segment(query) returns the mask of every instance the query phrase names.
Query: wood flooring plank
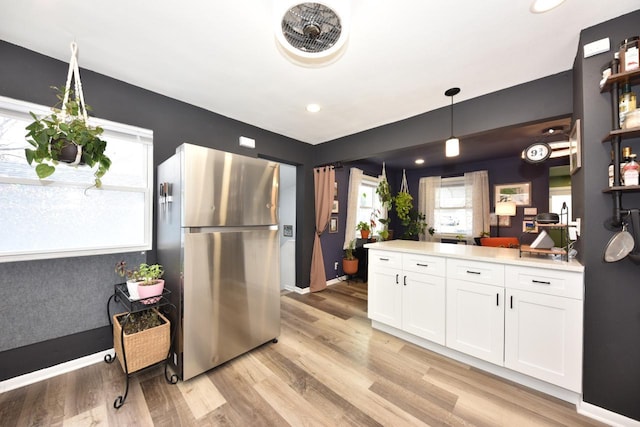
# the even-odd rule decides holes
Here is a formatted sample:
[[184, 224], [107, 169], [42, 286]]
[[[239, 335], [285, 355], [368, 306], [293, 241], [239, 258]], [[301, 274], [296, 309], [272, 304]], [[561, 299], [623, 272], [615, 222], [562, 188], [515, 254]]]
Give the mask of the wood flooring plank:
[[226, 402], [224, 398], [206, 375], [200, 375], [185, 382], [178, 382], [177, 386], [191, 411], [194, 418], [199, 419], [211, 412]]
[[350, 310], [329, 301], [317, 294], [305, 294], [303, 295], [291, 292], [285, 296], [295, 300], [302, 300], [306, 304], [312, 306], [322, 311], [329, 313], [334, 316], [344, 320], [350, 318], [352, 315]]
[[72, 417], [90, 411], [99, 406], [105, 401], [105, 396], [103, 390], [102, 374], [101, 371], [104, 367], [100, 364], [95, 364], [70, 372], [69, 375], [66, 390], [67, 396], [65, 403], [65, 417]]
[[337, 425], [337, 420], [330, 414], [323, 413], [312, 404], [303, 398], [285, 383], [278, 378], [273, 376], [253, 386], [253, 387], [262, 397], [272, 407], [284, 418], [289, 425], [294, 426], [320, 426], [333, 427]]
[[63, 423], [63, 427], [84, 427], [88, 426], [97, 427], [104, 427], [109, 425], [107, 409], [106, 405], [103, 402], [103, 404], [74, 416], [66, 419]]
[[258, 426], [276, 426], [287, 425], [285, 420], [274, 408], [270, 406], [245, 378], [239, 372], [234, 369], [234, 361], [231, 361], [205, 373], [224, 397], [231, 410], [225, 409], [225, 413], [230, 416], [231, 421], [237, 425]]
[[256, 357], [278, 377], [302, 397], [325, 414], [343, 414], [335, 419], [335, 421], [347, 422], [349, 424], [357, 425], [378, 426], [379, 424], [340, 395], [317, 379], [312, 375], [273, 348], [265, 348], [264, 351], [257, 352]]
[[169, 426], [190, 426], [195, 424], [195, 419], [176, 385], [167, 384], [164, 376], [156, 376], [139, 382], [147, 404], [152, 421], [154, 425]]
[[10, 426], [16, 426], [23, 422], [23, 425], [28, 425], [21, 420], [21, 414], [27, 394], [27, 387], [22, 387], [6, 392], [0, 394], [0, 420]]
[[[102, 375], [103, 385], [103, 391], [108, 411], [109, 423], [110, 426], [137, 426], [144, 427], [153, 425], [145, 397], [140, 386], [140, 378], [151, 378], [151, 376], [143, 375], [135, 375], [130, 378], [128, 395], [124, 405], [118, 409], [114, 408], [113, 404], [116, 398], [124, 394], [126, 377], [118, 362], [110, 364], [103, 363]], [[161, 371], [153, 369], [145, 372], [154, 372], [157, 377]]]

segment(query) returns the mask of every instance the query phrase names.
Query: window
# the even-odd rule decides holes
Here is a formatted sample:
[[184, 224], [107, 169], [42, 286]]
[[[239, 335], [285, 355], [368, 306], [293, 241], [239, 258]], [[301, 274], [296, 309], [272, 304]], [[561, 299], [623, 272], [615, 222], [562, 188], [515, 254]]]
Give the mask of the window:
[[0, 216], [2, 223], [0, 230], [0, 262], [147, 250], [151, 248], [153, 167], [152, 162], [152, 131], [135, 127], [93, 118], [91, 122], [104, 128], [103, 138], [108, 142], [106, 154], [113, 161], [110, 169], [102, 180], [102, 189], [88, 188], [93, 184], [93, 170], [85, 166], [76, 168], [60, 165], [52, 176], [41, 182], [24, 157], [24, 148], [29, 146], [25, 139], [25, 128], [32, 120], [28, 111], [44, 115], [50, 111], [45, 107], [0, 96]]
[[442, 178], [440, 188], [436, 190], [436, 200], [434, 212], [434, 227], [436, 230], [436, 234], [442, 237], [454, 237], [458, 235], [468, 236], [472, 236], [472, 220], [473, 212], [471, 206], [467, 206], [466, 200], [465, 177]]
[[[369, 224], [372, 217], [372, 213], [376, 212], [379, 218], [381, 214], [381, 210], [380, 199], [376, 193], [376, 189], [378, 185], [379, 179], [364, 175], [362, 181], [359, 187], [358, 209], [357, 211], [356, 224], [363, 221]], [[376, 231], [380, 232], [383, 226], [376, 221], [376, 228], [371, 230], [371, 236], [375, 235]]]

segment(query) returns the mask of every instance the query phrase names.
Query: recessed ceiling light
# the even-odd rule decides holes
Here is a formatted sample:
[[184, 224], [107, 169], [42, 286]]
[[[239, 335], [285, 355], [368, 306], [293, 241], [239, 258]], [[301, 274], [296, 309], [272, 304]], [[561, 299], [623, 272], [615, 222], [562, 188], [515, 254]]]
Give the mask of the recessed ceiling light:
[[529, 8], [532, 13], [542, 13], [547, 12], [557, 7], [562, 4], [566, 0], [534, 0]]
[[424, 159], [416, 159], [415, 162], [415, 164], [422, 165], [420, 164], [424, 164], [425, 160], [424, 162]]
[[309, 104], [305, 107], [308, 112], [315, 113], [319, 112], [321, 108], [320, 105], [316, 104]]

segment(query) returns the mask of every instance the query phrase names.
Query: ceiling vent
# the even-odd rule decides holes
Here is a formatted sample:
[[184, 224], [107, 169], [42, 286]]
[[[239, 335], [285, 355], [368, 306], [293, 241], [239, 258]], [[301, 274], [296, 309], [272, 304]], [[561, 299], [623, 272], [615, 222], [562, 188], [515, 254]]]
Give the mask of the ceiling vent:
[[338, 1], [307, 2], [303, 3], [282, 0], [277, 2], [276, 13], [275, 33], [281, 50], [292, 60], [299, 65], [310, 66], [325, 65], [332, 62], [342, 54], [348, 35], [348, 24], [347, 7], [344, 0]]

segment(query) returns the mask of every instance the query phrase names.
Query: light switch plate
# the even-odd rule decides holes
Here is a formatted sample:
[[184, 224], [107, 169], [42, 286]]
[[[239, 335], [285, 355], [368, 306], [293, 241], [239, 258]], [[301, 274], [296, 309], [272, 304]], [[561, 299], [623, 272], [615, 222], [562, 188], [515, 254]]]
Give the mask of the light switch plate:
[[610, 51], [610, 42], [609, 38], [604, 38], [584, 45], [583, 49], [584, 51], [584, 59], [602, 53]]
[[244, 147], [251, 148], [255, 148], [255, 141], [254, 139], [242, 136], [240, 136], [239, 139], [239, 145]]

